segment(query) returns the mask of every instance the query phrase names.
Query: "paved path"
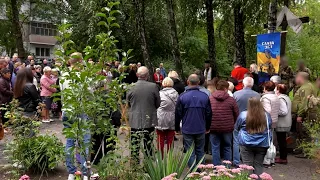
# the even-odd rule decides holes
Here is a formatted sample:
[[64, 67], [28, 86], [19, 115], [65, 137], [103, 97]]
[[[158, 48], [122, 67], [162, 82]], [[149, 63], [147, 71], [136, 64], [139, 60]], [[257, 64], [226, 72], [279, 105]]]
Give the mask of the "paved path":
[[[290, 154], [288, 158], [289, 164], [287, 165], [277, 165], [269, 169], [264, 169], [267, 173], [271, 174], [274, 180], [320, 180], [320, 175], [315, 172], [316, 166], [312, 160], [306, 159], [300, 159], [296, 158], [291, 155]], [[61, 132], [63, 127], [62, 122], [58, 120], [56, 122], [41, 125], [41, 134], [49, 133], [47, 134], [53, 134], [65, 143], [65, 139]], [[67, 179], [67, 174], [65, 166], [61, 163], [57, 169], [53, 172], [49, 173], [49, 177], [45, 176], [40, 179], [44, 180], [62, 180]], [[0, 154], [0, 180], [7, 180], [8, 178], [3, 166], [7, 165], [8, 161], [5, 159], [3, 154]], [[5, 142], [10, 140], [11, 138], [10, 136], [6, 136], [4, 140], [0, 141], [0, 152], [4, 152], [3, 151], [5, 145]], [[122, 134], [119, 138], [121, 143], [124, 144], [120, 146], [127, 146], [124, 140], [125, 138]], [[176, 146], [182, 146], [181, 139], [183, 137], [179, 137], [179, 139], [176, 143]], [[207, 156], [206, 158], [209, 163], [211, 160], [211, 156]], [[35, 179], [39, 179], [39, 176], [32, 176], [32, 180]], [[123, 155], [127, 155], [130, 153], [126, 150]]]

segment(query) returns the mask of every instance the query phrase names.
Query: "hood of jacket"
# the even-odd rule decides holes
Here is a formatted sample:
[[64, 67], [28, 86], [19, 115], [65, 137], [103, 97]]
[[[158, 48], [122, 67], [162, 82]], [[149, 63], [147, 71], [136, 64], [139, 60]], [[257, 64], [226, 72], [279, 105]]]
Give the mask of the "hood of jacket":
[[218, 101], [223, 101], [230, 97], [230, 95], [228, 94], [229, 93], [224, 91], [218, 90], [216, 91], [211, 95]]
[[173, 99], [177, 97], [177, 91], [173, 88], [165, 88], [161, 90], [162, 92], [163, 93]]

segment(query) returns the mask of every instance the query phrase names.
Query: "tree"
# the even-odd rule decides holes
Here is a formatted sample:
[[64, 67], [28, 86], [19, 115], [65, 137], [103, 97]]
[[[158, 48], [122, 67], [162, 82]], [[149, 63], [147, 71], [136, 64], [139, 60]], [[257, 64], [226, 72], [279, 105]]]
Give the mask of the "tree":
[[244, 67], [246, 67], [246, 54], [245, 43], [244, 30], [245, 30], [244, 23], [244, 16], [243, 12], [241, 8], [241, 4], [240, 2], [236, 2], [236, 3], [234, 6], [234, 24], [235, 32], [234, 30], [235, 46], [235, 53], [236, 59], [235, 61], [242, 65]]
[[166, 0], [168, 15], [168, 19], [170, 27], [171, 33], [170, 32], [171, 37], [172, 47], [172, 52], [175, 63], [176, 69], [180, 75], [184, 78], [182, 75], [183, 75], [183, 69], [181, 59], [179, 44], [177, 31], [177, 27], [176, 25], [174, 9], [173, 0]]
[[206, 3], [206, 14], [207, 26], [208, 44], [208, 56], [210, 63], [212, 67], [212, 77], [216, 77], [217, 75], [216, 55], [215, 47], [214, 28], [213, 8], [212, 0], [206, 0], [205, 5]]
[[[142, 52], [145, 65], [146, 65], [151, 73], [152, 74], [153, 74], [153, 70], [147, 46], [147, 43], [145, 31], [145, 21], [144, 12], [145, 8], [144, 6], [145, 4], [143, 0], [133, 0], [133, 4], [136, 12], [136, 16], [135, 16], [137, 27], [139, 34]], [[153, 77], [152, 75], [151, 77]]]

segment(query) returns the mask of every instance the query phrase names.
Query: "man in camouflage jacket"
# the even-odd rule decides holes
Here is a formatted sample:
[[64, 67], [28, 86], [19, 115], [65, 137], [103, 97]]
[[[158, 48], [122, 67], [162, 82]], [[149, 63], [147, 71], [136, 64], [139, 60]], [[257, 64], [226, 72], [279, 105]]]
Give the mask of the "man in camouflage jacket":
[[287, 95], [292, 90], [293, 86], [294, 76], [294, 72], [291, 67], [291, 66], [288, 65], [288, 61], [286, 57], [282, 57], [281, 59], [280, 66], [279, 75], [281, 78], [281, 83], [286, 85], [288, 88]]

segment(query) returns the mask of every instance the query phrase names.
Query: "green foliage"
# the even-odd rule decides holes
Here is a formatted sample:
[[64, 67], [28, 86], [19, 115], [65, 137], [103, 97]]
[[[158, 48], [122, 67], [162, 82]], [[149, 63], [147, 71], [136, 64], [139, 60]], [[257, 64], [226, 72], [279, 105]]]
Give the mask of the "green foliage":
[[[145, 170], [148, 175], [150, 180], [159, 179], [161, 179], [172, 173], [177, 173], [177, 178], [183, 178], [183, 174], [184, 170], [188, 167], [188, 162], [191, 156], [194, 149], [193, 145], [184, 155], [183, 151], [180, 149], [176, 149], [172, 148], [166, 153], [162, 156], [162, 153], [159, 151], [154, 154], [154, 156], [147, 156], [144, 161], [144, 164]], [[188, 173], [193, 172], [197, 170], [198, 165], [194, 163], [193, 168], [189, 169]], [[204, 158], [204, 156], [200, 162], [201, 163]]]
[[14, 169], [14, 174], [18, 174], [20, 171], [19, 166], [25, 172], [32, 170], [42, 173], [55, 168], [61, 160], [64, 154], [62, 142], [56, 137], [51, 135], [38, 135], [40, 123], [36, 117], [28, 117], [23, 114], [22, 109], [18, 108], [19, 103], [15, 98], [7, 108], [8, 112], [6, 113], [6, 117], [9, 118], [9, 122], [5, 124], [12, 130], [13, 140], [7, 143], [4, 153], [10, 161], [18, 169]]

